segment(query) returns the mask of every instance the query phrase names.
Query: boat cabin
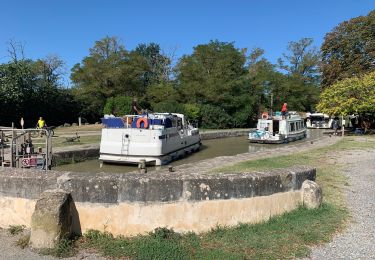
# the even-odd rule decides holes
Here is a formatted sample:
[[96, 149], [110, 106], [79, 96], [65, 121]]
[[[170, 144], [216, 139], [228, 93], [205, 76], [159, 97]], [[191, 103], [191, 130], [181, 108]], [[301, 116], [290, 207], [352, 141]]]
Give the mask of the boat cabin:
[[266, 118], [268, 119], [263, 119], [263, 118], [258, 120], [257, 129], [257, 130], [266, 131], [270, 133], [272, 133], [272, 135], [281, 134], [286, 136], [290, 133], [293, 132], [297, 132], [305, 129], [305, 125], [304, 122], [299, 115], [295, 112], [289, 112], [289, 113], [284, 120], [280, 114], [274, 113], [276, 114], [271, 117]]

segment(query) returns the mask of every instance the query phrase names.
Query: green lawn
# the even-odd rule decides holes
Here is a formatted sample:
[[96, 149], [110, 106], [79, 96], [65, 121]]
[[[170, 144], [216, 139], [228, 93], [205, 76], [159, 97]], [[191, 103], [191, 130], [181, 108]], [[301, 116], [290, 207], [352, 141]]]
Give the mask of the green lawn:
[[96, 135], [92, 136], [80, 136], [79, 140], [80, 141], [76, 140], [73, 142], [67, 142], [67, 138], [65, 137], [53, 137], [52, 141], [53, 143], [53, 147], [60, 147], [73, 146], [87, 144], [99, 144], [101, 139], [101, 136], [99, 135]]

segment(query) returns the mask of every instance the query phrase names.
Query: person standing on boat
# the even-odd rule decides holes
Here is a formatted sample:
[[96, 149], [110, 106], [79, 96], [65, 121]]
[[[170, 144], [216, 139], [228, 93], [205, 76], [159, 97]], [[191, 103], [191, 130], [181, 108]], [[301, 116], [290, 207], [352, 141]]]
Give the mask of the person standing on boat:
[[284, 103], [282, 107], [281, 112], [283, 117], [287, 115], [288, 110], [287, 109], [287, 103]]
[[137, 106], [138, 106], [137, 103], [137, 98], [133, 98], [133, 100], [131, 106], [131, 113], [132, 115], [136, 115], [140, 114], [139, 110]]

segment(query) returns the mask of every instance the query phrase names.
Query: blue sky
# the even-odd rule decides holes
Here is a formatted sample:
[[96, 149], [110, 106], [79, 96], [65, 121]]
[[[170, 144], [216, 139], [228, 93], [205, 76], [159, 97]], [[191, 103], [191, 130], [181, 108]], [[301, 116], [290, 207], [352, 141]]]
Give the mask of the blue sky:
[[44, 57], [50, 54], [57, 54], [65, 61], [68, 77], [72, 66], [87, 56], [94, 42], [106, 36], [119, 36], [128, 51], [140, 43], [157, 42], [167, 52], [175, 51], [176, 57], [192, 53], [194, 46], [207, 43], [212, 39], [228, 42], [234, 42], [237, 48], [247, 48], [260, 47], [265, 49], [267, 58], [274, 62], [284, 53], [288, 42], [298, 40], [303, 37], [310, 37], [314, 39], [314, 44], [319, 47], [326, 33], [341, 22], [367, 13], [375, 8], [375, 0], [267, 0], [187, 0], [183, 1], [173, 0], [135, 1], [105, 0], [33, 0], [1, 0], [0, 17], [0, 63], [8, 62], [7, 43], [10, 39], [24, 44], [26, 57], [35, 59]]

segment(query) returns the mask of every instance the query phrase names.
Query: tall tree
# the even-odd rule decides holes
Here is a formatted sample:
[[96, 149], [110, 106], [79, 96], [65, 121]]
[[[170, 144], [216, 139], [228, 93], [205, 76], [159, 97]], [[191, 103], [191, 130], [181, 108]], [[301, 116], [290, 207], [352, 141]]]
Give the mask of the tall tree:
[[171, 68], [170, 70], [171, 59], [162, 53], [161, 49], [159, 44], [154, 43], [146, 44], [142, 43], [137, 46], [134, 52], [139, 54], [146, 59], [149, 69], [149, 70], [145, 72], [144, 79], [144, 85], [158, 84], [164, 81], [168, 81], [170, 74]]
[[[248, 84], [247, 84], [247, 92], [251, 101], [247, 103], [251, 105], [252, 109], [255, 113], [252, 114], [253, 121], [256, 121], [258, 117], [262, 112], [270, 110], [274, 110], [277, 106], [279, 102], [280, 98], [280, 94], [276, 87], [280, 86], [280, 77], [282, 77], [281, 73], [275, 71], [275, 65], [271, 64], [264, 56], [264, 50], [260, 48], [254, 48], [250, 53], [249, 58], [249, 62], [247, 68], [248, 72], [246, 76]], [[271, 97], [272, 96], [273, 105], [271, 108]]]
[[320, 74], [319, 70], [320, 54], [316, 48], [312, 46], [313, 39], [309, 38], [303, 38], [296, 42], [289, 42], [287, 49], [287, 53], [282, 55], [284, 56], [278, 60], [279, 67], [287, 72], [284, 76], [281, 84], [277, 87], [279, 99], [283, 98], [284, 100], [279, 100], [279, 107], [283, 102], [287, 102], [289, 109], [300, 111], [313, 111], [318, 100], [320, 87]]
[[356, 77], [348, 78], [338, 81], [324, 90], [321, 94], [318, 109], [323, 112], [332, 115], [344, 115], [357, 114], [362, 116], [363, 120], [363, 127], [367, 130], [371, 123], [369, 114], [372, 114], [372, 118], [374, 118], [375, 112], [375, 72], [371, 72], [360, 77]]
[[283, 54], [284, 59], [280, 58], [279, 57], [278, 61], [280, 68], [285, 70], [290, 75], [296, 75], [300, 77], [303, 77], [305, 81], [313, 82], [317, 80], [319, 76], [319, 72], [318, 67], [320, 59], [320, 55], [317, 49], [312, 46], [313, 40], [312, 38], [303, 38], [296, 42], [289, 42], [287, 47], [288, 53]]
[[74, 92], [77, 98], [83, 105], [82, 115], [92, 122], [98, 120], [102, 113], [107, 98], [119, 95], [126, 96], [137, 96], [145, 93], [145, 87], [143, 83], [143, 77], [148, 68], [146, 59], [140, 55], [134, 52], [128, 53], [124, 47], [116, 37], [107, 37], [95, 43], [94, 47], [90, 49], [90, 55], [84, 58], [81, 64], [77, 64], [73, 67], [71, 77], [74, 87]]
[[349, 78], [339, 81], [327, 88], [321, 93], [320, 100], [318, 107], [322, 112], [332, 115], [345, 115], [354, 114], [375, 113], [375, 72], [371, 72], [360, 77], [355, 77]]
[[321, 47], [322, 57], [322, 64], [321, 68], [322, 72], [322, 83], [323, 87], [328, 87], [338, 81], [345, 78], [349, 78], [356, 75], [360, 75], [375, 70], [375, 11], [371, 11], [367, 16], [360, 16], [341, 23], [325, 36], [324, 41]]
[[[181, 58], [177, 66], [177, 78], [179, 85], [178, 89], [184, 102], [194, 104], [198, 104], [202, 106], [201, 113], [211, 113], [213, 116], [205, 115], [210, 121], [210, 127], [216, 126], [221, 127], [224, 125], [229, 126], [234, 122], [230, 122], [229, 114], [233, 115], [239, 108], [238, 100], [245, 101], [239, 98], [243, 95], [249, 95], [245, 91], [244, 84], [246, 71], [244, 66], [246, 61], [246, 55], [241, 51], [234, 47], [233, 43], [228, 43], [216, 41], [211, 41], [207, 44], [196, 46], [192, 55], [186, 55]], [[229, 119], [224, 122], [220, 120], [225, 118]], [[238, 125], [237, 120], [234, 120], [236, 125]], [[221, 114], [221, 118], [215, 116]], [[247, 117], [250, 116], [248, 112]]]
[[240, 77], [245, 74], [244, 66], [246, 59], [245, 55], [240, 51], [234, 47], [233, 43], [227, 43], [216, 41], [212, 41], [208, 44], [196, 46], [192, 55], [186, 55], [182, 57], [178, 65], [178, 80], [180, 84], [180, 90], [186, 101], [198, 103], [202, 104], [209, 103], [217, 105], [221, 105], [230, 99], [231, 95], [237, 95], [234, 91]]
[[63, 88], [60, 79], [63, 68], [63, 62], [58, 56], [49, 56], [46, 58], [35, 61], [25, 58], [23, 52], [23, 47], [19, 50], [16, 44], [11, 44], [11, 61], [4, 64], [0, 64], [0, 102], [1, 106], [0, 113], [0, 125], [8, 125], [12, 122], [18, 123], [21, 117], [24, 118], [26, 127], [34, 127], [38, 117], [43, 116], [47, 121], [49, 125], [54, 125], [75, 120], [77, 110], [76, 105], [69, 90]]

